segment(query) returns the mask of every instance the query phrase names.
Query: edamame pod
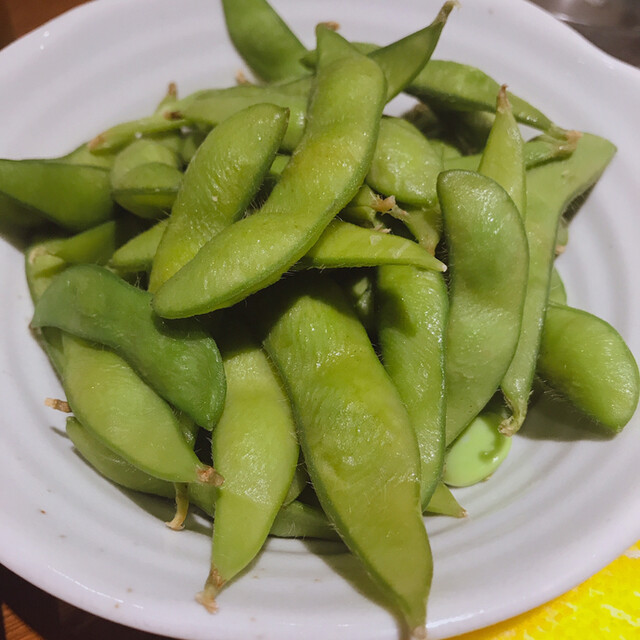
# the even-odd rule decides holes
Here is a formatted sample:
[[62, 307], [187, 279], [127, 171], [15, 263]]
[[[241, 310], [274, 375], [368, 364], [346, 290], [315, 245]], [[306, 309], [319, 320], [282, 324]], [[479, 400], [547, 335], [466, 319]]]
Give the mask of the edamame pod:
[[306, 267], [323, 268], [356, 267], [377, 266], [385, 264], [406, 265], [442, 272], [446, 271], [446, 266], [412, 240], [371, 229], [367, 229], [339, 220], [335, 220], [330, 223], [314, 246], [304, 255], [299, 264]]
[[155, 254], [148, 289], [154, 292], [193, 258], [207, 242], [240, 217], [257, 191], [264, 175], [272, 162], [287, 125], [287, 111], [271, 104], [259, 104], [239, 112], [212, 131], [202, 144], [186, 172], [167, 227]]
[[[276, 281], [313, 246], [331, 220], [353, 197], [362, 183], [372, 157], [385, 94], [384, 77], [377, 64], [359, 53], [338, 35], [325, 27], [318, 27], [320, 61], [309, 109], [309, 122], [302, 141], [293, 154], [279, 181], [260, 211], [232, 225], [210, 240], [191, 261], [163, 285], [154, 295], [154, 308], [159, 315], [174, 318], [200, 314], [230, 306]], [[362, 95], [369, 96], [363, 103]]]
[[446, 417], [446, 443], [450, 444], [482, 409], [496, 391], [513, 357], [519, 339], [528, 268], [528, 247], [522, 221], [515, 205], [504, 189], [492, 180], [474, 172], [448, 171], [440, 174], [438, 181], [438, 193], [442, 210], [450, 263], [450, 309], [446, 340], [445, 375], [447, 392]]
[[408, 267], [389, 266], [378, 269], [377, 292], [379, 301], [378, 332], [383, 362], [405, 405], [418, 440], [421, 462], [421, 504], [425, 510], [442, 472], [445, 436], [444, 340], [448, 309], [448, 301], [446, 285], [441, 275]]
[[102, 475], [119, 485], [132, 490], [170, 498], [174, 497], [175, 490], [173, 484], [154, 477], [140, 470], [113, 452], [89, 431], [83, 427], [75, 417], [69, 417], [66, 421], [66, 433], [82, 456]]
[[121, 151], [116, 157], [110, 175], [113, 199], [125, 209], [143, 218], [157, 218], [166, 214], [170, 211], [182, 180], [182, 173], [179, 168], [181, 162], [175, 153], [159, 142], [142, 139], [134, 142]]
[[289, 111], [289, 117], [284, 135], [279, 141], [282, 150], [289, 152], [294, 150], [302, 138], [306, 122], [306, 114], [308, 99], [308, 91], [303, 95], [288, 94], [282, 91], [282, 87], [245, 85], [240, 85], [231, 88], [216, 90], [193, 102], [185, 111], [185, 116], [198, 125], [210, 128], [217, 126], [240, 111], [250, 107], [266, 103], [280, 107]]
[[263, 545], [291, 484], [297, 464], [299, 451], [291, 405], [277, 373], [259, 344], [255, 342], [241, 318], [232, 315], [232, 319], [226, 326], [221, 343], [227, 386], [227, 398], [223, 414], [212, 435], [212, 457], [217, 470], [225, 477], [225, 483], [218, 491], [212, 543], [211, 569], [203, 591], [197, 596], [200, 603], [213, 612], [216, 608], [215, 597], [223, 585], [234, 577], [251, 562]]
[[[499, 84], [484, 72], [474, 67], [456, 62], [440, 60], [430, 60], [407, 89], [408, 93], [424, 100], [428, 104], [447, 109], [494, 112], [496, 107], [495, 98], [500, 88]], [[509, 92], [508, 97], [513, 109], [513, 113], [517, 121], [541, 130], [561, 135], [562, 131], [548, 117], [525, 101]]]
[[527, 173], [527, 211], [525, 227], [529, 249], [529, 268], [520, 339], [513, 360], [501, 384], [505, 396], [508, 400], [512, 415], [503, 422], [502, 431], [508, 436], [517, 432], [525, 418], [534, 375], [549, 288], [550, 276], [555, 253], [556, 239], [559, 220], [569, 203], [595, 183], [615, 153], [615, 147], [605, 139], [585, 133], [580, 139], [573, 154], [568, 158], [533, 169]]
[[287, 538], [313, 538], [332, 541], [341, 542], [340, 537], [321, 509], [296, 500], [286, 506], [283, 506], [278, 513], [271, 528], [270, 535]]
[[109, 171], [101, 167], [84, 166], [37, 160], [0, 160], [0, 196], [17, 206], [32, 211], [66, 229], [76, 231], [87, 229], [114, 217], [114, 205], [110, 194]]
[[129, 365], [113, 352], [102, 347], [92, 345], [78, 338], [63, 333], [62, 342], [64, 353], [63, 386], [69, 403], [78, 420], [108, 447], [136, 467], [155, 477], [172, 482], [203, 482], [220, 485], [223, 479], [212, 468], [200, 462], [182, 435], [178, 419], [169, 405], [141, 380]]
[[502, 85], [498, 93], [495, 119], [479, 166], [478, 172], [494, 180], [503, 187], [513, 201], [523, 219], [526, 214], [526, 191], [524, 153], [523, 147], [524, 143], [518, 126], [513, 115], [507, 96], [506, 85]]
[[431, 580], [432, 561], [420, 506], [420, 461], [415, 435], [400, 397], [379, 361], [363, 328], [336, 286], [319, 276], [303, 277], [299, 274], [270, 290], [268, 306], [265, 295], [258, 300], [258, 315], [265, 334], [265, 347], [282, 376], [294, 408], [299, 438], [309, 473], [322, 507], [344, 541], [365, 566], [412, 630], [423, 629], [425, 622], [426, 600]]
[[36, 304], [32, 327], [56, 327], [74, 335], [111, 348], [123, 357], [156, 392], [205, 428], [212, 429], [222, 412], [225, 395], [225, 381], [221, 358], [215, 342], [195, 321], [168, 324], [155, 316], [151, 308], [151, 294], [129, 284], [105, 268], [92, 265], [78, 265], [69, 268], [55, 278]]
[[161, 221], [133, 238], [113, 253], [108, 265], [120, 273], [151, 272], [154, 257], [163, 235], [168, 224], [168, 219]]
[[619, 433], [635, 413], [640, 392], [640, 380], [637, 363], [620, 334], [607, 322], [589, 313], [566, 306], [550, 303], [547, 308], [537, 364], [538, 375], [552, 388], [593, 421], [595, 425], [609, 434]]
[[431, 207], [437, 204], [436, 182], [438, 174], [443, 169], [440, 155], [433, 149], [425, 136], [411, 124], [399, 118], [383, 118], [374, 155], [366, 180], [373, 189], [387, 196], [393, 195], [400, 202], [415, 205]]
[[309, 72], [300, 60], [306, 49], [291, 30], [269, 4], [266, 0], [222, 0], [227, 30], [235, 48], [258, 78], [266, 82], [276, 82], [307, 75]]

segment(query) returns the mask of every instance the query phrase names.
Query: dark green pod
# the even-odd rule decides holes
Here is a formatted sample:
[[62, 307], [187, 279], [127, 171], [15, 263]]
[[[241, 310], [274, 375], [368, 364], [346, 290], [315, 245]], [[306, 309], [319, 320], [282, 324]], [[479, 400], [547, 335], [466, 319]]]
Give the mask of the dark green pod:
[[221, 358], [215, 342], [196, 322], [168, 323], [155, 316], [151, 308], [151, 294], [134, 287], [104, 268], [91, 265], [73, 266], [56, 277], [37, 303], [32, 323], [34, 327], [53, 326], [87, 340], [110, 347], [123, 356], [161, 396], [193, 418], [197, 424], [210, 429], [216, 424], [224, 405], [225, 381]]

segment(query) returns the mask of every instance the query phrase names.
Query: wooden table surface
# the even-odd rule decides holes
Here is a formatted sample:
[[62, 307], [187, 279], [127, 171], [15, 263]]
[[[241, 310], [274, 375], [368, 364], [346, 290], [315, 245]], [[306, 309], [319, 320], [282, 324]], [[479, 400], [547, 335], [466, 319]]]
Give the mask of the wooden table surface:
[[[161, 636], [136, 631], [96, 617], [58, 600], [23, 580], [0, 565], [0, 599], [3, 625], [0, 629], [0, 640], [163, 640]], [[67, 10], [86, 2], [88, 0], [0, 0], [0, 47], [28, 32]]]

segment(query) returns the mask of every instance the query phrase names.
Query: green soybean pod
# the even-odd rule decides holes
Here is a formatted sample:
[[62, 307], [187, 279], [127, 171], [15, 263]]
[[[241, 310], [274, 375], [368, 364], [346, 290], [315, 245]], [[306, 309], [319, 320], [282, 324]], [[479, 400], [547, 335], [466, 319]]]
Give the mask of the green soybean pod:
[[[430, 60], [406, 91], [432, 105], [447, 109], [495, 112], [495, 101], [500, 85], [484, 72], [474, 67], [456, 62], [440, 60]], [[541, 130], [561, 135], [562, 130], [540, 111], [522, 99], [508, 92], [508, 98], [512, 105], [515, 118], [520, 122]]]
[[1, 159], [0, 164], [0, 198], [14, 208], [30, 211], [36, 215], [35, 223], [39, 222], [38, 217], [44, 218], [67, 230], [80, 231], [97, 225], [114, 217], [115, 209], [110, 193], [109, 173], [108, 169], [101, 167], [74, 165], [44, 160], [13, 160]]
[[171, 498], [176, 494], [173, 484], [152, 476], [138, 469], [112, 451], [98, 439], [73, 416], [66, 419], [66, 433], [82, 456], [93, 467], [103, 476], [122, 487], [136, 491]]
[[377, 266], [386, 264], [407, 265], [442, 272], [446, 271], [446, 266], [414, 241], [394, 235], [371, 229], [367, 229], [339, 220], [334, 220], [327, 227], [317, 242], [305, 255], [298, 264], [305, 267], [320, 268], [360, 267]]
[[373, 189], [387, 196], [393, 195], [398, 201], [414, 205], [433, 206], [437, 204], [436, 182], [438, 174], [442, 169], [441, 157], [422, 133], [410, 123], [398, 118], [383, 118], [381, 124], [376, 148], [366, 180]]
[[609, 434], [619, 433], [635, 413], [640, 392], [640, 380], [637, 363], [620, 334], [607, 322], [587, 312], [551, 302], [547, 308], [537, 364], [537, 373], [546, 383], [592, 421], [596, 427]]
[[200, 462], [185, 440], [177, 417], [171, 407], [140, 379], [130, 366], [115, 353], [100, 346], [93, 345], [73, 336], [62, 333], [64, 364], [62, 382], [69, 403], [78, 420], [109, 448], [135, 466], [155, 477], [172, 482], [200, 482], [220, 484], [223, 479], [210, 467]]
[[153, 226], [134, 237], [114, 252], [109, 261], [109, 266], [114, 269], [119, 273], [150, 272], [156, 252], [166, 228], [168, 224], [168, 219], [158, 222]]
[[296, 500], [281, 508], [276, 517], [269, 534], [276, 537], [293, 538], [311, 538], [338, 542], [342, 540], [323, 512], [320, 508]]
[[94, 265], [77, 265], [68, 268], [54, 279], [36, 304], [32, 327], [55, 327], [74, 335], [111, 348], [123, 357], [156, 392], [176, 407], [190, 416], [198, 424], [210, 430], [216, 423], [223, 409], [225, 394], [225, 379], [221, 357], [215, 342], [196, 320], [169, 324], [156, 317], [151, 308], [151, 294], [129, 284], [105, 268]]
[[564, 284], [556, 267], [554, 266], [551, 273], [548, 297], [549, 302], [563, 305], [567, 305], [567, 293]]
[[324, 27], [318, 27], [320, 60], [309, 108], [309, 122], [304, 135], [268, 199], [260, 211], [230, 226], [209, 241], [191, 261], [155, 292], [154, 307], [159, 315], [170, 318], [186, 317], [230, 306], [276, 281], [313, 246], [329, 223], [357, 192], [366, 174], [374, 149], [385, 92], [384, 76], [376, 63], [359, 53], [336, 33]]
[[308, 75], [308, 69], [299, 61], [306, 49], [287, 25], [266, 0], [222, 0], [226, 25], [230, 37], [237, 51], [257, 77], [266, 82], [277, 82]]
[[227, 383], [227, 397], [223, 414], [212, 435], [212, 456], [216, 469], [225, 477], [225, 483], [218, 491], [212, 543], [211, 568], [204, 588], [197, 599], [209, 610], [216, 610], [215, 598], [222, 586], [234, 577], [252, 561], [263, 545], [291, 484], [298, 461], [299, 451], [291, 405], [278, 375], [259, 344], [253, 338], [241, 318], [235, 315], [226, 324], [220, 339]]
[[117, 154], [112, 167], [110, 175], [113, 199], [125, 209], [143, 218], [158, 218], [170, 212], [182, 179], [180, 168], [180, 160], [176, 154], [162, 143], [147, 139], [141, 139], [130, 144]]
[[615, 152], [615, 148], [608, 140], [585, 133], [580, 139], [574, 152], [569, 158], [541, 166], [527, 173], [527, 212], [525, 223], [529, 253], [529, 266], [521, 332], [518, 347], [502, 385], [503, 390], [509, 399], [512, 415], [503, 421], [502, 430], [507, 436], [517, 432], [525, 418], [534, 376], [548, 296], [551, 271], [553, 265], [559, 221], [570, 202], [594, 184], [607, 166]]
[[443, 5], [433, 22], [423, 29], [407, 36], [385, 47], [377, 48], [368, 54], [370, 58], [379, 64], [384, 73], [387, 80], [387, 94], [386, 101], [390, 100], [406, 88], [419, 73], [422, 68], [428, 63], [440, 37], [443, 28], [447, 21], [449, 15], [456, 5], [456, 1], [448, 0]]
[[154, 257], [148, 289], [154, 292], [193, 258], [208, 241], [243, 215], [273, 160], [287, 124], [287, 111], [271, 104], [259, 104], [241, 111], [213, 130], [201, 145], [186, 172], [167, 226]]
[[[523, 158], [526, 170], [529, 170], [556, 160], [563, 159], [571, 155], [575, 150], [582, 134], [575, 131], [566, 131], [566, 138], [559, 138], [544, 134], [525, 142], [523, 148]], [[481, 153], [467, 156], [449, 157], [443, 160], [445, 170], [454, 169], [477, 171], [482, 157]]]
[[447, 392], [446, 417], [446, 441], [449, 445], [485, 406], [497, 389], [512, 360], [519, 338], [529, 262], [527, 240], [520, 215], [508, 194], [493, 180], [474, 172], [448, 171], [439, 175], [438, 192], [443, 214], [445, 233], [450, 259], [450, 309], [446, 340], [445, 375]]
[[241, 85], [228, 88], [214, 90], [194, 101], [185, 110], [185, 117], [199, 126], [209, 128], [215, 127], [237, 113], [252, 106], [266, 103], [280, 107], [289, 111], [289, 117], [284, 134], [278, 142], [283, 151], [292, 152], [299, 143], [302, 137], [306, 123], [306, 114], [308, 99], [308, 87], [304, 94], [300, 95], [294, 92], [290, 93], [284, 91], [282, 86], [266, 86]]
[[420, 493], [420, 459], [415, 435], [401, 399], [377, 357], [364, 329], [335, 285], [318, 275], [303, 277], [299, 274], [270, 290], [258, 300], [258, 316], [265, 334], [264, 345], [283, 378], [294, 408], [300, 442], [310, 476], [323, 509], [344, 541], [365, 566], [371, 576], [382, 588], [412, 631], [424, 630], [427, 597], [431, 580], [432, 563], [427, 536], [421, 516]]
[[383, 362], [406, 407], [418, 440], [421, 462], [421, 502], [424, 511], [442, 473], [445, 439], [444, 342], [448, 310], [448, 299], [446, 285], [442, 275], [409, 267], [385, 266], [378, 270], [377, 288], [378, 304], [378, 333]]
[[524, 150], [524, 142], [507, 97], [506, 84], [500, 88], [497, 99], [496, 114], [479, 167], [478, 172], [491, 178], [501, 185], [513, 200], [523, 218], [526, 214], [526, 192]]

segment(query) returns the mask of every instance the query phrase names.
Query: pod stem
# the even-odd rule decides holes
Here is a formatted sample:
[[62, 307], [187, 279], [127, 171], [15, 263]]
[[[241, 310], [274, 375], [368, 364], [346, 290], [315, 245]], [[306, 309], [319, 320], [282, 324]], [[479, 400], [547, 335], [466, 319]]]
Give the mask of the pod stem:
[[173, 530], [178, 531], [184, 529], [184, 522], [188, 513], [189, 506], [188, 487], [188, 483], [174, 483], [176, 495], [175, 499], [176, 505], [176, 511], [172, 520], [168, 522], [165, 522], [166, 526]]

